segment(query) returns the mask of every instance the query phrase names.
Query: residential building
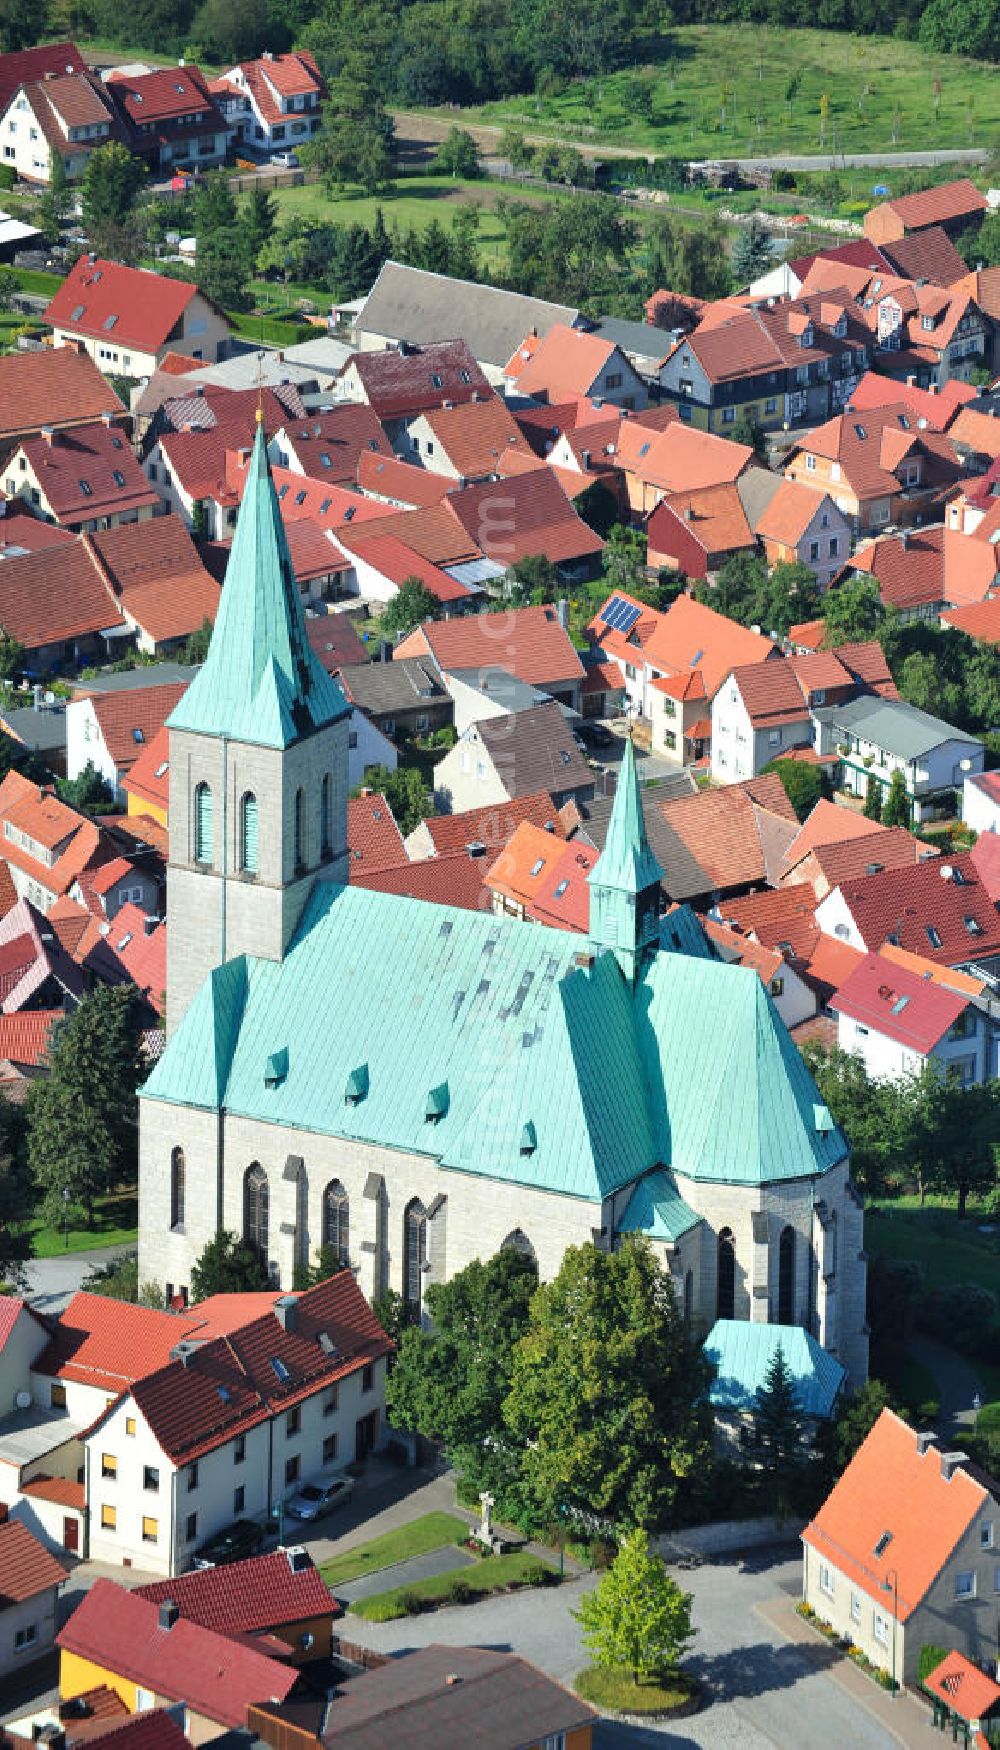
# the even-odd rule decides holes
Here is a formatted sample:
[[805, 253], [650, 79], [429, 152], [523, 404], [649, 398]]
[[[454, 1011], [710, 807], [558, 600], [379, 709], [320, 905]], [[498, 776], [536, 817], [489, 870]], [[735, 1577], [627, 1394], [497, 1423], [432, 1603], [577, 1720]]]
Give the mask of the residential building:
[[355, 486], [360, 458], [366, 454], [392, 458], [392, 447], [376, 414], [364, 404], [346, 403], [322, 410], [296, 421], [286, 419], [276, 429], [268, 447], [272, 462], [293, 472], [346, 487]]
[[402, 345], [424, 347], [462, 335], [482, 372], [494, 388], [503, 384], [507, 363], [526, 334], [544, 335], [556, 324], [577, 325], [581, 314], [575, 309], [482, 283], [459, 280], [389, 260], [383, 267], [354, 321], [355, 341], [362, 352], [380, 352]]
[[465, 341], [451, 339], [419, 347], [373, 353], [359, 352], [349, 358], [336, 381], [337, 396], [346, 401], [369, 405], [383, 424], [391, 442], [395, 444], [402, 436], [408, 421], [429, 409], [471, 402], [477, 394], [483, 398], [490, 393], [490, 386]]
[[[393, 600], [404, 582], [414, 577], [420, 580], [437, 601], [445, 618], [473, 609], [482, 598], [482, 589], [461, 581], [460, 566], [446, 566], [434, 562], [391, 532], [391, 526], [379, 521], [375, 524], [357, 523], [341, 527], [332, 538], [337, 552], [342, 555], [347, 568], [342, 579], [344, 593], [356, 595], [366, 602], [384, 604]], [[465, 546], [464, 532], [458, 536], [459, 546]], [[412, 524], [406, 522], [406, 534], [412, 533]]]
[[850, 551], [852, 532], [849, 518], [827, 493], [820, 495], [792, 479], [782, 479], [760, 514], [751, 519], [754, 533], [761, 542], [768, 565], [801, 563], [812, 571], [821, 589], [826, 589], [841, 569]]
[[377, 893], [417, 901], [423, 906], [448, 907], [460, 912], [488, 913], [490, 909], [490, 893], [484, 882], [487, 865], [482, 852], [477, 848], [450, 851], [415, 864], [404, 857], [379, 867], [351, 867], [351, 885]]
[[842, 575], [875, 578], [883, 605], [896, 611], [902, 623], [914, 620], [938, 621], [947, 603], [980, 603], [997, 581], [997, 549], [954, 528], [939, 525], [924, 529], [903, 529], [897, 534], [879, 536], [858, 548]]
[[[236, 1518], [264, 1518], [303, 1482], [333, 1473], [374, 1450], [384, 1439], [385, 1360], [391, 1346], [348, 1270], [298, 1295], [278, 1298], [269, 1309], [232, 1327], [214, 1336], [210, 1303], [187, 1314], [188, 1335], [176, 1338], [169, 1359], [157, 1369], [146, 1363], [133, 1383], [98, 1415], [85, 1437], [91, 1558], [172, 1576], [189, 1565], [196, 1548]], [[193, 1212], [183, 1156], [170, 1163], [178, 1232]], [[348, 1232], [340, 1227], [341, 1191], [331, 1184], [326, 1195], [328, 1243], [348, 1249]]]
[[48, 305], [44, 317], [53, 329], [55, 347], [70, 345], [87, 353], [103, 372], [136, 380], [150, 375], [167, 351], [210, 362], [224, 355], [229, 333], [225, 315], [191, 284], [88, 255], [80, 258]]
[[535, 794], [518, 797], [500, 805], [468, 810], [459, 815], [435, 815], [423, 820], [405, 839], [405, 849], [408, 859], [419, 861], [455, 850], [482, 849], [491, 863], [512, 837], [521, 821], [528, 821], [563, 839], [568, 835], [550, 794], [541, 791]]
[[711, 740], [711, 701], [734, 667], [775, 658], [780, 654], [771, 640], [734, 622], [686, 594], [680, 594], [665, 613], [654, 610], [620, 592], [611, 596], [589, 625], [588, 636], [603, 659], [613, 662], [622, 676], [627, 712], [650, 720], [653, 751], [680, 766], [702, 757]]
[[993, 772], [981, 772], [965, 778], [963, 786], [961, 817], [965, 824], [978, 833], [991, 832], [1000, 835], [1000, 774]]
[[[816, 903], [845, 881], [894, 869], [904, 870], [937, 855], [936, 851], [902, 827], [885, 827], [845, 808], [821, 800], [786, 853], [781, 882], [782, 888], [808, 886]], [[817, 811], [824, 808], [846, 818], [846, 822], [829, 821], [825, 833], [819, 833], [813, 843], [808, 828]], [[860, 831], [862, 821], [874, 831]]]
[[473, 723], [533, 708], [548, 701], [548, 694], [523, 682], [502, 668], [488, 669], [453, 670], [443, 675], [442, 679], [454, 709], [454, 726], [459, 737]]
[[916, 232], [939, 226], [950, 237], [955, 237], [978, 225], [988, 210], [987, 199], [967, 177], [885, 201], [869, 209], [864, 218], [865, 237], [877, 246], [894, 244]]
[[0, 104], [5, 108], [10, 98], [22, 83], [32, 83], [49, 77], [86, 71], [87, 63], [74, 43], [68, 40], [62, 40], [0, 55]]
[[44, 1545], [20, 1521], [9, 1518], [6, 1505], [0, 1504], [0, 1572], [3, 1578], [0, 1600], [0, 1680], [16, 1680], [21, 1670], [50, 1651], [55, 1640], [57, 1599], [67, 1572]]
[[753, 464], [754, 453], [750, 446], [684, 424], [677, 418], [660, 429], [648, 428], [641, 419], [620, 431], [616, 461], [625, 471], [629, 503], [633, 512], [642, 517], [652, 511], [665, 495], [703, 490], [737, 481]]
[[9, 867], [18, 897], [28, 899], [39, 912], [46, 913], [57, 898], [67, 893], [76, 877], [87, 867], [96, 867], [102, 859], [100, 830], [94, 822], [59, 799], [52, 791], [36, 786], [18, 772], [11, 769], [0, 784], [0, 855]]
[[88, 70], [46, 75], [35, 81], [24, 81], [12, 92], [0, 116], [0, 137], [4, 162], [15, 170], [18, 177], [35, 184], [46, 184], [51, 180], [53, 155], [61, 159], [64, 173], [70, 180], [83, 176], [91, 150], [107, 144], [120, 133], [115, 111], [101, 80]]
[[[391, 772], [397, 769], [399, 755], [395, 743], [364, 711], [350, 703], [347, 735], [348, 757], [347, 781], [349, 789], [353, 790], [363, 783], [369, 770], [375, 766], [381, 766]], [[341, 691], [338, 678], [333, 682]]]
[[503, 850], [485, 873], [485, 884], [491, 892], [494, 911], [500, 916], [512, 916], [586, 934], [590, 923], [590, 897], [587, 879], [598, 859], [598, 849], [573, 841], [567, 842], [529, 820], [520, 822]]
[[69, 778], [77, 778], [89, 763], [108, 785], [116, 802], [121, 800], [124, 780], [147, 747], [162, 730], [168, 715], [183, 694], [187, 683], [182, 681], [117, 693], [91, 695], [70, 700], [66, 709], [67, 771]]
[[59, 1693], [64, 1704], [100, 1686], [116, 1692], [130, 1713], [140, 1713], [151, 1707], [181, 1705], [186, 1738], [199, 1746], [245, 1726], [247, 1706], [254, 1696], [266, 1695], [282, 1701], [297, 1684], [298, 1668], [248, 1637], [240, 1640], [207, 1628], [183, 1615], [170, 1603], [157, 1604], [100, 1577], [84, 1595], [56, 1638], [60, 1653]]
[[17, 542], [27, 550], [0, 563], [0, 624], [23, 647], [25, 671], [31, 679], [75, 669], [94, 656], [103, 660], [120, 649], [119, 640], [132, 635], [85, 535], [74, 538], [69, 532], [35, 520], [36, 529], [47, 529], [54, 539], [38, 545]]
[[[349, 1217], [348, 1256], [366, 1295], [393, 1287], [421, 1318], [427, 1288], [508, 1242], [533, 1252], [543, 1281], [557, 1272], [567, 1245], [647, 1225], [630, 1205], [642, 1181], [657, 1173], [683, 1208], [676, 1244], [658, 1222], [650, 1240], [699, 1331], [721, 1317], [760, 1318], [791, 1290], [795, 1316], [858, 1382], [867, 1374], [863, 1209], [850, 1183], [847, 1149], [756, 973], [705, 956], [704, 936], [660, 920], [661, 869], [647, 841], [630, 744], [591, 884], [589, 936], [347, 884], [345, 701], [308, 651], [262, 435], [258, 434], [210, 655], [170, 719], [169, 1039], [140, 1096], [140, 1278], [179, 1286], [220, 1222], [254, 1244], [285, 1283], [322, 1234], [327, 1189]], [[171, 1370], [172, 1442], [200, 1439], [193, 1387], [211, 1343]], [[256, 1462], [266, 1426], [247, 1430], [247, 1510], [253, 1474], [266, 1504], [266, 1469]], [[199, 1198], [187, 1200], [182, 1230], [172, 1210], [179, 1150]], [[246, 796], [258, 801], [256, 867], [247, 868]], [[224, 858], [215, 803], [224, 777], [230, 808]], [[323, 1014], [323, 1076], [311, 1073], [317, 1011]], [[119, 1404], [87, 1438], [97, 1452], [121, 1413]], [[133, 1388], [133, 1401], [152, 1414], [149, 1379]], [[620, 1115], [609, 1127], [591, 1123], [596, 1110]], [[515, 736], [537, 711], [512, 716]], [[211, 1390], [211, 1416], [219, 1428], [219, 1393]], [[197, 1460], [189, 1443], [170, 1463]]]
[[878, 784], [884, 803], [895, 771], [902, 773], [914, 823], [953, 813], [966, 777], [983, 770], [984, 745], [970, 735], [900, 699], [860, 696], [844, 704], [813, 708], [816, 750], [821, 755], [836, 753], [840, 756], [843, 786], [849, 794], [865, 797], [870, 780]]
[[996, 1551], [1000, 1486], [962, 1453], [941, 1451], [933, 1434], [916, 1432], [891, 1410], [885, 1409], [803, 1534], [803, 1597], [820, 1618], [857, 1646], [873, 1664], [902, 1683], [916, 1680], [921, 1649], [926, 1645], [954, 1646], [977, 1663], [994, 1654]]
[[945, 490], [958, 480], [960, 468], [947, 437], [918, 427], [905, 407], [882, 407], [860, 415], [846, 411], [799, 439], [791, 449], [785, 470], [786, 477], [828, 495], [850, 519], [855, 536], [882, 532], [890, 524], [907, 525], [933, 519], [933, 508], [943, 502]]
[[198, 66], [188, 63], [136, 74], [126, 69], [111, 68], [106, 75], [105, 88], [115, 107], [126, 143], [154, 171], [170, 172], [181, 165], [201, 170], [219, 165], [226, 156], [232, 131]]
[[332, 1623], [343, 1613], [305, 1548], [291, 1546], [249, 1559], [178, 1575], [138, 1587], [133, 1595], [156, 1605], [172, 1604], [183, 1618], [213, 1632], [234, 1638], [264, 1636], [286, 1643], [292, 1665], [327, 1658], [332, 1650]]
[[403, 453], [433, 473], [467, 484], [494, 478], [501, 472], [505, 453], [512, 448], [526, 451], [525, 440], [511, 412], [497, 395], [456, 405], [433, 408], [418, 415], [407, 425]]
[[918, 975], [873, 952], [856, 967], [829, 1004], [838, 1017], [838, 1044], [842, 1050], [861, 1056], [870, 1077], [897, 1080], [913, 1076], [933, 1061], [940, 1072], [968, 1087], [995, 1076], [1000, 1065], [1000, 1029], [990, 1019], [987, 1003], [977, 1004], [967, 989], [956, 989]]
[[988, 1733], [994, 1731], [1000, 1715], [1000, 1686], [980, 1667], [953, 1649], [923, 1679], [923, 1687], [933, 1700], [933, 1725], [943, 1730], [951, 1729], [956, 1740], [960, 1728], [966, 1741], [989, 1743]]
[[570, 324], [556, 323], [538, 340], [517, 378], [518, 395], [556, 404], [576, 397], [593, 398], [631, 410], [642, 410], [648, 402], [648, 387], [624, 353], [613, 341]]
[[598, 572], [605, 543], [579, 516], [552, 468], [534, 467], [524, 474], [506, 477], [500, 489], [493, 483], [475, 484], [449, 495], [448, 508], [477, 551], [505, 570], [526, 557], [546, 557], [566, 581], [579, 582], [594, 576]]
[[[69, 1012], [81, 1001], [88, 988], [87, 977], [63, 946], [54, 927], [49, 926], [47, 913], [24, 897], [15, 900], [0, 921], [0, 956], [3, 966], [3, 994], [0, 1000], [0, 1011], [5, 1015], [15, 1015], [26, 1009], [39, 1008]], [[11, 874], [17, 873], [9, 864]]]
[[856, 412], [903, 405], [918, 423], [922, 420], [926, 422], [925, 428], [941, 432], [946, 431], [961, 409], [976, 399], [977, 391], [972, 385], [953, 377], [943, 384], [933, 384], [925, 389], [917, 387], [915, 375], [900, 382], [873, 370], [866, 373], [852, 394], [852, 405]]
[[769, 763], [796, 748], [810, 745], [812, 730], [810, 713], [792, 663], [782, 658], [736, 667], [714, 696], [711, 708], [711, 771], [716, 782], [729, 783], [757, 777]]
[[209, 88], [229, 126], [234, 130], [236, 146], [268, 156], [293, 149], [309, 140], [320, 127], [322, 105], [327, 96], [327, 86], [311, 53], [298, 50], [282, 54], [264, 53], [260, 58], [234, 66], [210, 84]]
[[545, 789], [558, 807], [570, 798], [582, 803], [594, 794], [595, 774], [580, 753], [567, 720], [554, 700], [514, 713], [507, 713], [469, 723], [454, 746], [434, 768], [435, 799], [446, 812], [458, 813], [504, 802]]
[[703, 581], [712, 578], [725, 562], [740, 553], [753, 554], [757, 552], [757, 541], [746, 514], [737, 482], [664, 497], [647, 519], [647, 562], [650, 567], [678, 569], [688, 578]]
[[433, 1743], [437, 1750], [464, 1750], [474, 1740], [482, 1750], [590, 1750], [595, 1713], [585, 1702], [518, 1656], [493, 1649], [434, 1645], [381, 1661], [340, 1688], [330, 1703], [314, 1702], [310, 1709], [265, 1703], [249, 1709], [249, 1724], [258, 1741], [279, 1750], [285, 1744], [292, 1721], [305, 1750], [327, 1750], [328, 1745], [357, 1750], [390, 1736], [402, 1743]]
[[114, 390], [97, 369], [89, 355], [66, 348], [7, 353], [0, 358], [0, 462], [5, 461], [19, 440], [40, 435], [44, 427], [56, 432], [78, 426], [90, 426], [107, 415], [124, 428], [128, 413]]
[[355, 664], [337, 676], [346, 698], [391, 741], [425, 735], [452, 722], [453, 706], [436, 667], [429, 659], [399, 658], [393, 661]]
[[126, 625], [134, 631], [137, 648], [148, 656], [166, 657], [181, 652], [188, 639], [216, 619], [220, 588], [207, 569], [181, 518], [171, 515], [157, 515], [154, 520], [144, 520], [142, 526], [123, 520], [107, 530], [94, 532], [91, 545], [98, 564], [107, 579], [112, 599], [117, 602]]
[[997, 835], [986, 834], [973, 850], [943, 859], [924, 860], [907, 869], [889, 869], [842, 880], [817, 906], [816, 919], [823, 931], [872, 954], [888, 943], [940, 965], [960, 968], [985, 964], [1000, 951], [1000, 915], [997, 910], [1000, 882], [990, 845]]
[[391, 865], [398, 865], [407, 860], [403, 838], [388, 800], [379, 792], [362, 788], [361, 793], [348, 799], [348, 842], [350, 857], [349, 879], [356, 880], [360, 874]]
[[557, 607], [538, 606], [425, 623], [398, 643], [393, 657], [430, 656], [444, 677], [454, 672], [504, 670], [519, 680], [576, 709], [579, 704], [584, 668], [569, 638]]
[[46, 429], [41, 435], [21, 440], [6, 462], [3, 483], [8, 499], [19, 496], [38, 517], [77, 534], [150, 519], [159, 507], [158, 494], [151, 489], [122, 429], [103, 422], [60, 431]]
[[[786, 851], [799, 828], [795, 814], [777, 774], [765, 774], [755, 779], [722, 787], [673, 793], [654, 782], [641, 787], [647, 834], [663, 871], [661, 885], [668, 898], [706, 909], [724, 895], [746, 891], [776, 880]], [[602, 840], [591, 808], [586, 829], [589, 837]]]
[[885, 272], [850, 271], [840, 274], [824, 261], [816, 261], [807, 279], [807, 290], [818, 296], [826, 288], [826, 295], [848, 300], [868, 335], [869, 356], [883, 374], [923, 389], [944, 385], [955, 377], [968, 380], [973, 370], [983, 364], [990, 342], [990, 325], [963, 279], [949, 288], [931, 283], [922, 275], [912, 279]]

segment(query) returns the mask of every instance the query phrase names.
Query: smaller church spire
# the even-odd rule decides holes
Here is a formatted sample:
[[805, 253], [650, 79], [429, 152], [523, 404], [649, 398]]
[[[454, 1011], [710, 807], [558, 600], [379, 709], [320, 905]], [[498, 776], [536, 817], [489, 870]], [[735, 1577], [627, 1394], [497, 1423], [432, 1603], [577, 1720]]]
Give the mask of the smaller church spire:
[[633, 745], [630, 737], [626, 740], [615, 797], [603, 851], [587, 877], [591, 892], [590, 936], [595, 945], [613, 948], [627, 976], [636, 978], [644, 953], [655, 947], [658, 939], [659, 885], [663, 872], [652, 851], [647, 838]]
[[253, 447], [246, 475], [239, 515], [208, 657], [169, 719], [169, 727], [271, 747], [285, 748], [302, 735], [345, 716], [347, 708], [342, 692], [312, 652], [269, 462], [262, 413], [259, 408]]

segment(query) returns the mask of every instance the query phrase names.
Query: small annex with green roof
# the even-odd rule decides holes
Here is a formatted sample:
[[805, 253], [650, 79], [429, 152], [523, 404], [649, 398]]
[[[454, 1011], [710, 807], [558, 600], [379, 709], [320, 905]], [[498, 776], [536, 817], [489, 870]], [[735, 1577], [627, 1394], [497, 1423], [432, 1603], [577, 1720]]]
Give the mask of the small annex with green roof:
[[704, 1350], [715, 1371], [708, 1397], [714, 1411], [753, 1415], [779, 1349], [794, 1388], [801, 1414], [811, 1422], [831, 1417], [845, 1382], [845, 1367], [801, 1327], [733, 1320], [718, 1320], [705, 1340]]

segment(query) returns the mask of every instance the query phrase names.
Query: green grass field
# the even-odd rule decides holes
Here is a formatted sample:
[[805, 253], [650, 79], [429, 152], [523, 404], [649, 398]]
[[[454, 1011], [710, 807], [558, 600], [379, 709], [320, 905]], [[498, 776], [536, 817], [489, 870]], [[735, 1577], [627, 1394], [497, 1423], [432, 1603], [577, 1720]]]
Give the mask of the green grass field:
[[930, 1291], [963, 1282], [973, 1282], [996, 1294], [1000, 1278], [1000, 1224], [996, 1224], [994, 1232], [986, 1234], [978, 1232], [976, 1206], [970, 1205], [969, 1219], [960, 1223], [952, 1205], [930, 1198], [922, 1210], [915, 1198], [901, 1198], [868, 1208], [865, 1217], [865, 1245], [872, 1256], [913, 1259], [922, 1266], [926, 1290]]
[[35, 1256], [41, 1258], [56, 1256], [65, 1251], [76, 1252], [120, 1245], [136, 1244], [138, 1236], [138, 1195], [136, 1189], [128, 1189], [97, 1199], [94, 1226], [89, 1229], [79, 1224], [79, 1210], [71, 1209], [69, 1230], [65, 1235], [60, 1225], [45, 1225], [39, 1220], [27, 1224], [32, 1237]]
[[[484, 264], [495, 266], [506, 258], [506, 231], [495, 205], [500, 194], [511, 195], [511, 185], [486, 181], [462, 182], [443, 176], [399, 178], [390, 190], [375, 197], [349, 191], [330, 197], [319, 182], [274, 190], [281, 223], [295, 217], [344, 225], [359, 223], [371, 229], [379, 206], [389, 227], [423, 229], [434, 219], [450, 230], [459, 205], [472, 200], [480, 207], [479, 247]], [[533, 198], [553, 198], [540, 191], [532, 191]]]
[[[953, 56], [938, 57], [907, 41], [820, 31], [730, 24], [686, 26], [671, 32], [658, 65], [650, 118], [641, 115], [635, 69], [578, 81], [553, 96], [514, 97], [465, 112], [469, 117], [594, 146], [636, 147], [682, 157], [958, 148], [992, 146], [1000, 119], [1000, 79], [994, 66]], [[830, 102], [825, 121], [821, 112], [824, 94]], [[935, 80], [940, 82], [939, 104], [935, 109]], [[453, 110], [440, 118], [460, 122]]]
[[431, 1512], [394, 1531], [348, 1550], [321, 1567], [321, 1574], [326, 1584], [332, 1588], [391, 1565], [454, 1543], [469, 1528], [464, 1520], [444, 1512]]

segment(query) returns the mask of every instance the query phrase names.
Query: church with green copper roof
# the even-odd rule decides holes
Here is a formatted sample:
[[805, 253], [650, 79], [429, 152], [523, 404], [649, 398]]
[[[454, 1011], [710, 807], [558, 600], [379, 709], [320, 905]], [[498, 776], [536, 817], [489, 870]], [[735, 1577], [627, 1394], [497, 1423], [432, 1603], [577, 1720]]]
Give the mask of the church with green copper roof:
[[347, 705], [312, 654], [259, 428], [208, 659], [170, 719], [167, 1046], [140, 1095], [140, 1278], [180, 1295], [203, 1248], [220, 1228], [243, 1234], [284, 1287], [321, 1246], [331, 1246], [370, 1297], [393, 1287], [420, 1316], [428, 1287], [507, 1244], [531, 1252], [543, 1279], [555, 1273], [567, 1246], [589, 1240], [612, 1248], [626, 1232], [648, 1237], [693, 1327], [707, 1332], [719, 1318], [798, 1326], [839, 1359], [853, 1384], [867, 1376], [862, 1205], [850, 1179], [848, 1150], [756, 972], [722, 962], [691, 913], [660, 919], [660, 871], [646, 838], [633, 750], [627, 743], [605, 848], [591, 874], [588, 936], [347, 885]]

